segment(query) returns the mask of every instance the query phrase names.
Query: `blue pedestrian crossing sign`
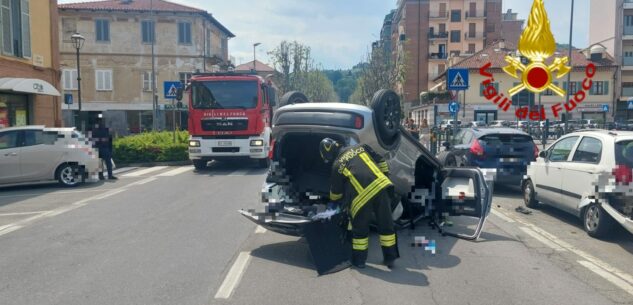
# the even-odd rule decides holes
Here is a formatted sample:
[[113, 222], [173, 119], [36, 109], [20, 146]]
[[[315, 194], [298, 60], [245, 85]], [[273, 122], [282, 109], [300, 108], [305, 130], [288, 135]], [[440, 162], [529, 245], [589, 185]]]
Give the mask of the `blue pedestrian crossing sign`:
[[451, 101], [448, 106], [448, 109], [451, 114], [455, 114], [459, 112], [460, 108], [460, 104], [459, 103], [455, 101]]
[[607, 104], [603, 104], [602, 107], [602, 111], [605, 112], [609, 112], [609, 105]]
[[177, 92], [180, 87], [181, 89], [182, 83], [179, 81], [165, 81], [164, 84], [164, 98], [167, 99], [175, 99], [177, 96]]
[[447, 90], [467, 90], [469, 87], [469, 74], [468, 69], [448, 69], [447, 76]]

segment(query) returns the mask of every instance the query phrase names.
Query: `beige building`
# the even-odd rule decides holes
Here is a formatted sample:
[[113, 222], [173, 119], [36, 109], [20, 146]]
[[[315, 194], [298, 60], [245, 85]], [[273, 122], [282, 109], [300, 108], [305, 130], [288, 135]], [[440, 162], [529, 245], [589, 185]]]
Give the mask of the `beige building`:
[[[490, 78], [480, 75], [480, 68], [491, 62], [490, 68], [486, 70], [491, 73], [494, 79], [491, 83], [498, 93], [507, 97], [510, 89], [520, 84], [520, 80], [513, 78], [501, 70], [507, 65], [504, 59], [506, 55], [511, 54], [516, 55], [514, 48], [506, 47], [504, 41], [494, 44], [456, 64], [450, 68], [465, 68], [469, 70], [469, 78], [470, 89], [458, 93], [455, 99], [463, 106], [458, 115], [458, 119], [464, 122], [481, 121], [488, 123], [494, 120], [517, 120], [515, 113], [519, 107], [530, 107], [534, 111], [538, 111], [539, 100], [545, 111], [546, 116], [551, 120], [560, 120], [561, 118], [555, 118], [552, 110], [552, 106], [560, 103], [562, 107], [561, 113], [565, 112], [564, 104], [565, 98], [557, 95], [549, 89], [540, 95], [525, 90], [508, 100], [509, 105], [506, 111], [500, 106], [501, 102], [496, 104], [485, 97], [483, 81]], [[588, 91], [583, 102], [570, 112], [571, 118], [576, 119], [603, 119], [604, 115], [603, 106], [607, 105], [612, 108], [614, 99], [613, 82], [614, 76], [617, 70], [612, 57], [606, 53], [591, 55], [589, 51], [582, 52], [577, 51], [572, 53], [574, 67], [571, 73], [571, 92], [576, 92], [582, 88], [582, 83], [586, 77], [586, 67], [592, 62], [596, 67], [596, 72], [592, 79], [592, 87]], [[419, 123], [426, 119], [429, 124], [433, 125], [433, 104], [426, 104], [412, 109], [412, 118]], [[438, 105], [437, 120], [452, 119], [445, 102]], [[435, 80], [438, 85], [438, 91], [442, 91], [445, 86], [445, 73]], [[555, 79], [553, 83], [564, 89], [567, 88], [567, 76], [560, 79]], [[568, 54], [565, 50], [559, 50], [555, 56], [564, 56]], [[551, 58], [545, 63], [551, 63]]]
[[57, 1], [36, 1], [23, 0], [19, 1], [0, 1], [0, 70], [0, 128], [36, 124], [50, 126], [62, 126], [59, 92], [59, 76], [57, 32]]
[[[102, 112], [108, 124], [121, 134], [149, 129], [153, 125], [152, 51], [154, 47], [158, 111], [156, 124], [161, 128], [172, 127], [171, 115], [165, 116], [164, 108], [172, 102], [163, 97], [163, 81], [186, 82], [193, 72], [213, 72], [227, 69], [231, 64], [228, 59], [228, 39], [235, 37], [231, 32], [206, 11], [161, 0], [110, 0], [105, 1], [65, 4], [59, 5], [59, 33], [63, 90], [72, 94], [77, 102], [77, 74], [76, 50], [70, 42], [70, 36], [76, 32], [85, 37], [85, 44], [80, 51], [82, 110], [94, 114]], [[71, 124], [72, 118], [71, 111], [65, 110], [65, 120]], [[63, 109], [77, 110], [79, 104], [75, 103]]]
[[614, 114], [616, 120], [633, 119], [633, 109], [628, 109], [629, 101], [633, 101], [633, 1], [629, 0], [590, 0], [590, 43], [593, 44], [599, 43], [606, 47], [608, 53], [612, 55], [615, 59], [620, 68], [616, 76], [616, 94], [617, 106]]

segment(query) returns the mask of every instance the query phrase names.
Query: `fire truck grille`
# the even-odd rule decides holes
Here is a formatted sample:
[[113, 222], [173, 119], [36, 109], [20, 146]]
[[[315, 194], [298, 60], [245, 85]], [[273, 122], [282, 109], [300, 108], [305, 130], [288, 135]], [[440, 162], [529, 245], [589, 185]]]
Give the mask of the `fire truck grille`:
[[225, 119], [205, 119], [201, 121], [201, 126], [204, 131], [236, 131], [247, 130], [248, 126], [248, 119], [235, 119], [227, 118]]

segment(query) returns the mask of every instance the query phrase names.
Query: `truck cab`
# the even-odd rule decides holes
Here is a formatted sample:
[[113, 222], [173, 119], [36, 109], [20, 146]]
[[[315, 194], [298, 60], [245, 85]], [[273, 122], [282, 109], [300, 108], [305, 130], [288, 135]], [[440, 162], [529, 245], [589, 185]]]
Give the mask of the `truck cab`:
[[192, 77], [188, 86], [189, 104], [190, 112], [188, 126], [189, 136], [189, 157], [196, 169], [200, 170], [206, 167], [208, 162], [214, 160], [237, 159], [254, 159], [260, 167], [269, 167], [268, 155], [271, 143], [271, 121], [277, 98], [273, 83], [260, 76], [252, 74], [224, 73], [210, 73], [208, 74], [197, 74]]

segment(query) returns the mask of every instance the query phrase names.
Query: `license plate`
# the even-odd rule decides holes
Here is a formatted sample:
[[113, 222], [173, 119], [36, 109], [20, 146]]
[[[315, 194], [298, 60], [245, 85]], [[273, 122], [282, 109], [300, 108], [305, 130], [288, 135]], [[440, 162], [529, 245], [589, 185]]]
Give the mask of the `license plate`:
[[218, 146], [232, 146], [232, 142], [230, 141], [219, 141], [218, 144]]

